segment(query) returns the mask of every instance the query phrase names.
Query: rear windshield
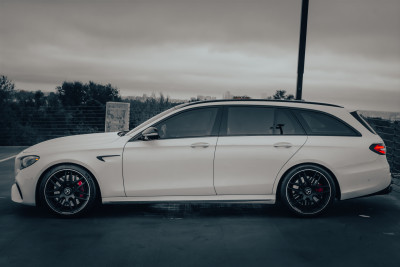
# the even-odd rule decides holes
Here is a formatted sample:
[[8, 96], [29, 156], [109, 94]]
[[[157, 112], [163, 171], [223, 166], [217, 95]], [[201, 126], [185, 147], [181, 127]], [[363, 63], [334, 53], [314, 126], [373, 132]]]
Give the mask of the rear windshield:
[[374, 130], [367, 122], [362, 116], [362, 115], [359, 114], [358, 111], [354, 111], [354, 112], [349, 113], [356, 119], [366, 128], [372, 133], [376, 135], [377, 134]]

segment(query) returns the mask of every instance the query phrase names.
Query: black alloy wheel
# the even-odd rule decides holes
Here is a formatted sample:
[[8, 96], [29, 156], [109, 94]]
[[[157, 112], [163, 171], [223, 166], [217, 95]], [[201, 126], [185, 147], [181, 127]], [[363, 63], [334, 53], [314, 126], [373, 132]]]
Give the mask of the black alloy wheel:
[[335, 184], [330, 174], [322, 168], [312, 165], [303, 165], [292, 170], [285, 176], [280, 189], [281, 199], [285, 204], [294, 214], [305, 217], [309, 217], [318, 215], [326, 211], [333, 202], [336, 194]]
[[56, 214], [66, 217], [70, 217], [79, 216], [87, 212], [94, 205], [96, 197], [96, 188], [92, 176], [83, 169], [74, 165], [63, 165], [54, 168], [47, 172], [40, 186], [40, 195], [41, 201], [47, 209]]

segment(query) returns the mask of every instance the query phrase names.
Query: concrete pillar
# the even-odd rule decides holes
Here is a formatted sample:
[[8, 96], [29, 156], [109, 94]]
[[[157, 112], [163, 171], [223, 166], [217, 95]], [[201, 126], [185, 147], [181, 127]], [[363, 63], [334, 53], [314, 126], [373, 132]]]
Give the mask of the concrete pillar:
[[106, 105], [105, 131], [105, 132], [109, 132], [128, 131], [129, 129], [130, 103], [120, 102], [107, 102]]

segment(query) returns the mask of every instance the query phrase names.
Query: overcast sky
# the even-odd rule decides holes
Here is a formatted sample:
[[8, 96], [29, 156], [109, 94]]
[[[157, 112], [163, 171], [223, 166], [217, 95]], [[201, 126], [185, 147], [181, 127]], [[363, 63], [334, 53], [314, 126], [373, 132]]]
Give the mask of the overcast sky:
[[[187, 98], [198, 95], [208, 95], [220, 98], [224, 92], [260, 98], [262, 94], [271, 95], [278, 89], [284, 89], [295, 95], [301, 0], [240, 0], [180, 0], [137, 1], [53, 0], [44, 1], [36, 0], [0, 0], [0, 73], [7, 76], [14, 81], [18, 89], [52, 91], [64, 81], [73, 81], [109, 83], [119, 88], [123, 96], [148, 94], [161, 92], [173, 98]], [[304, 100], [335, 103], [358, 109], [400, 111], [400, 0], [310, 0], [303, 95]]]

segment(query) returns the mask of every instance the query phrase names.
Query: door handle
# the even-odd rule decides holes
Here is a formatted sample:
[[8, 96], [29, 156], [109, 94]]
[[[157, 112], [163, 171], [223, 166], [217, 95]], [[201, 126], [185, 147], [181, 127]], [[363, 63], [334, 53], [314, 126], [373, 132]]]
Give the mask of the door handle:
[[191, 147], [194, 148], [199, 147], [206, 148], [210, 145], [208, 143], [202, 142], [197, 142], [199, 143], [195, 143], [191, 144]]
[[285, 148], [289, 148], [293, 146], [291, 143], [285, 142], [278, 142], [280, 143], [275, 143], [273, 146], [277, 148], [281, 148], [279, 147]]

